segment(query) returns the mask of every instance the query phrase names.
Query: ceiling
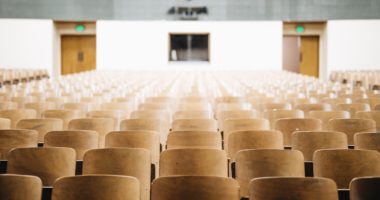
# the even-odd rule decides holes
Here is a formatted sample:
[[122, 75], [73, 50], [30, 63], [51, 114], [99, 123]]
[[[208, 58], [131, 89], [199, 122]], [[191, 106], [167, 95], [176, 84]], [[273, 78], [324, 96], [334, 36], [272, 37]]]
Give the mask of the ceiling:
[[179, 20], [178, 16], [173, 16], [166, 13], [172, 6], [207, 6], [209, 15], [201, 18], [201, 20], [270, 20], [293, 21], [321, 21], [331, 19], [380, 19], [380, 0], [194, 0], [190, 1], [186, 0], [0, 0], [0, 18], [32, 18], [62, 20], [96, 20], [100, 19], [131, 20]]

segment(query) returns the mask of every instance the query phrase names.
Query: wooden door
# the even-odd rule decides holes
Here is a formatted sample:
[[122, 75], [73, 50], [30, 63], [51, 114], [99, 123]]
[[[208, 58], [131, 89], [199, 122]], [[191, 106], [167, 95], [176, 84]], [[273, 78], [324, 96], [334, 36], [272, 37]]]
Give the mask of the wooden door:
[[61, 38], [61, 73], [62, 75], [75, 73], [92, 70], [96, 69], [96, 37], [91, 35], [63, 35]]
[[300, 69], [300, 73], [306, 75], [314, 76], [315, 77], [319, 77], [319, 36], [301, 36], [301, 42]]
[[289, 71], [292, 72], [299, 73], [300, 63], [300, 37], [298, 36], [284, 36], [283, 39], [283, 70]]

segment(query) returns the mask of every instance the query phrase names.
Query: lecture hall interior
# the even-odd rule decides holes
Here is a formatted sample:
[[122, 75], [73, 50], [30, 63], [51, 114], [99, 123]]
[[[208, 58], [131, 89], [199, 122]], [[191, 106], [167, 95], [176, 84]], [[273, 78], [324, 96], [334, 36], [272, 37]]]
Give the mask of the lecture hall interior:
[[0, 200], [380, 200], [380, 0], [0, 0]]

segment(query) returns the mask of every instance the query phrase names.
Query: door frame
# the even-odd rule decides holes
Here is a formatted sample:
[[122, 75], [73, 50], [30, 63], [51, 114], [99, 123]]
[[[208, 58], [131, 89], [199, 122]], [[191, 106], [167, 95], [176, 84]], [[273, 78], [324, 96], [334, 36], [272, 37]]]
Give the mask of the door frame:
[[[283, 34], [282, 38], [285, 36], [319, 36], [319, 79], [326, 80], [328, 79], [327, 62], [327, 36], [326, 29], [327, 25], [326, 21], [309, 22], [295, 21], [292, 21], [288, 22], [283, 22]], [[305, 31], [301, 33], [296, 32], [296, 28], [298, 25], [302, 25], [305, 29]]]
[[[53, 50], [52, 48], [53, 56], [53, 77], [57, 77], [61, 75], [61, 70], [62, 66], [61, 65], [62, 61], [61, 54], [61, 39], [63, 35], [84, 35], [82, 36], [88, 35], [95, 36], [96, 39], [96, 21], [54, 21], [53, 40]], [[75, 27], [79, 24], [80, 24], [85, 26], [85, 30], [81, 32], [76, 32]]]

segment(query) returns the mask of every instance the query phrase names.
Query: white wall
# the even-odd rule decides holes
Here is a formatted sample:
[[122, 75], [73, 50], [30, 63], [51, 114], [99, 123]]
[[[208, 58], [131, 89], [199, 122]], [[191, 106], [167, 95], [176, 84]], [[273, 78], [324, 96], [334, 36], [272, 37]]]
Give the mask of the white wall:
[[282, 65], [282, 22], [264, 21], [242, 22], [204, 22], [148, 21], [97, 21], [97, 68], [107, 70], [114, 69], [195, 69], [193, 64], [189, 64], [179, 65], [168, 62], [168, 57], [169, 33], [193, 32], [206, 33], [210, 33], [210, 64], [202, 64], [198, 63], [197, 69], [265, 69], [280, 70]]
[[380, 20], [349, 20], [345, 21], [329, 21], [327, 29], [327, 49], [328, 47], [327, 63], [329, 71], [338, 70], [380, 70]]
[[51, 20], [38, 20], [16, 19], [0, 19], [0, 68], [8, 68], [17, 69], [15, 68], [30, 69], [35, 68], [52, 70], [52, 51], [53, 45], [52, 46], [53, 24]]

